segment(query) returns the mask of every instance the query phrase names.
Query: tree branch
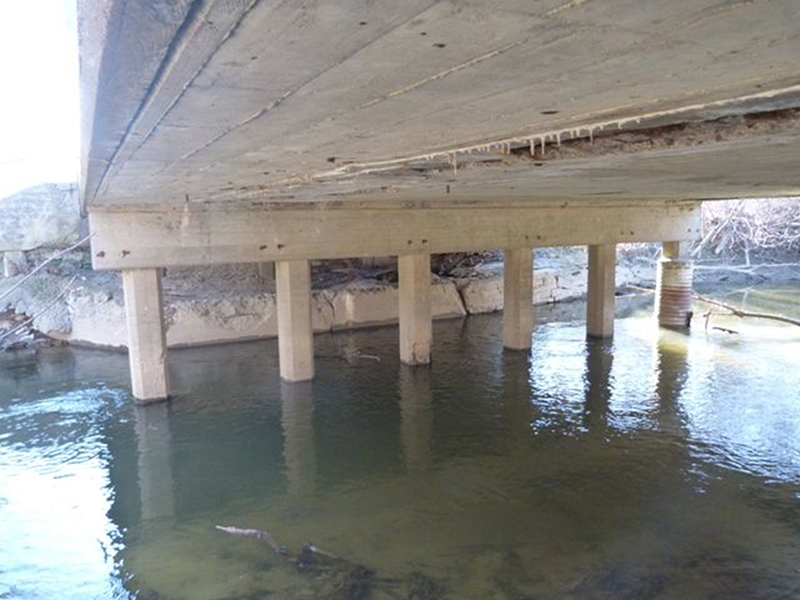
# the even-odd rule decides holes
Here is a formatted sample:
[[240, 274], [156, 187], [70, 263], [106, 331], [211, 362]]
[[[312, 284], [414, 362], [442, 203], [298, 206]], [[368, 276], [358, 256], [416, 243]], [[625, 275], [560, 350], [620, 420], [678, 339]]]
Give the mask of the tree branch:
[[772, 320], [798, 326], [800, 326], [800, 320], [777, 314], [746, 311], [735, 307], [723, 302], [705, 297], [695, 293], [693, 296], [696, 300], [727, 310], [732, 314], [740, 318], [750, 317], [751, 318], [758, 318]]

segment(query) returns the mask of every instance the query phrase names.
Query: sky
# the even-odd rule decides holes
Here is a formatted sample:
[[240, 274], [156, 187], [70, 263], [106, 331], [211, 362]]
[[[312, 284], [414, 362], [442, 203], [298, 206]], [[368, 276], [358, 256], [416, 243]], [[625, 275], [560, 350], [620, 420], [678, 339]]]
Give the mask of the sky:
[[75, 9], [76, 0], [0, 0], [0, 198], [32, 185], [48, 182], [73, 182], [79, 179], [79, 106], [77, 40]]

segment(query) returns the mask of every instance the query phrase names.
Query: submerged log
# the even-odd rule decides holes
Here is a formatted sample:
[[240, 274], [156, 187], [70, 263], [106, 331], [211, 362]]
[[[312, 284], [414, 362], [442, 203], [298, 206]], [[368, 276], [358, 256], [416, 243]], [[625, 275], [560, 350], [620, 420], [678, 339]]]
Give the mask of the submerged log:
[[444, 595], [445, 588], [441, 583], [416, 572], [406, 579], [392, 579], [378, 576], [376, 571], [360, 564], [354, 563], [321, 549], [312, 543], [304, 544], [298, 553], [294, 554], [281, 544], [269, 532], [256, 529], [216, 525], [217, 530], [236, 536], [256, 539], [267, 545], [277, 554], [285, 559], [285, 563], [292, 565], [301, 572], [307, 574], [315, 596], [329, 600], [367, 600], [372, 597], [375, 589], [394, 597], [418, 600], [437, 600]]
[[263, 542], [270, 546], [275, 552], [281, 555], [287, 555], [288, 553], [287, 549], [276, 541], [270, 533], [255, 529], [244, 529], [231, 526], [226, 526], [216, 525], [216, 529], [236, 536], [247, 537], [251, 537]]

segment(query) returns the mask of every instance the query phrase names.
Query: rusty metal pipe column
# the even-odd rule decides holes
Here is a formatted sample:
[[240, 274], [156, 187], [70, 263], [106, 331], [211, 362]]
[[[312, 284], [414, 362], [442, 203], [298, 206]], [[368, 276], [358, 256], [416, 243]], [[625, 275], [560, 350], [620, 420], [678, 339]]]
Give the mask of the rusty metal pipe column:
[[655, 306], [655, 311], [659, 326], [674, 329], [686, 329], [690, 327], [692, 315], [691, 307], [692, 295], [693, 267], [692, 261], [682, 257], [680, 242], [664, 242], [662, 250], [662, 257], [658, 263]]

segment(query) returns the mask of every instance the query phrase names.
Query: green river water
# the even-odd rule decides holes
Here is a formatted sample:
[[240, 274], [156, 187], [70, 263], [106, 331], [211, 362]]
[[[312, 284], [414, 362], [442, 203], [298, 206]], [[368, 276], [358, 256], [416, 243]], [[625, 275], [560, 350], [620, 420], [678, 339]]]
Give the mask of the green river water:
[[[433, 366], [413, 370], [399, 365], [396, 327], [316, 336], [317, 376], [312, 384], [280, 384], [275, 340], [177, 351], [170, 358], [175, 396], [170, 403], [137, 408], [130, 397], [126, 356], [112, 352], [64, 348], [4, 356], [0, 362], [0, 599], [254, 600], [264, 598], [372, 598], [445, 599], [800, 598], [800, 330], [794, 327], [713, 317], [711, 324], [738, 330], [737, 335], [704, 329], [700, 306], [691, 335], [657, 330], [648, 307], [621, 309], [613, 342], [586, 342], [581, 305], [539, 311], [531, 353], [503, 352], [500, 315], [434, 323]], [[800, 315], [800, 290], [749, 291], [748, 303]], [[215, 529], [218, 524], [269, 531], [291, 554], [282, 557], [258, 540], [227, 535]], [[300, 565], [293, 558], [308, 541], [341, 558]], [[354, 350], [374, 357], [347, 364], [340, 356]]]

